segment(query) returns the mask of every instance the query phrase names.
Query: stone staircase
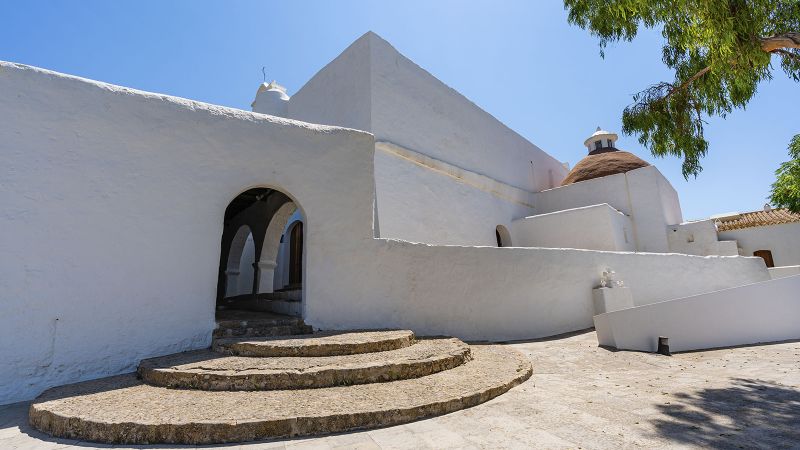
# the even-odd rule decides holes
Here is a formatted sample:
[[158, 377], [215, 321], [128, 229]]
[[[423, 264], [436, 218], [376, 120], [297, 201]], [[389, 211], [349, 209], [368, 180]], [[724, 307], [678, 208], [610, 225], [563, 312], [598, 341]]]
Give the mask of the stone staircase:
[[468, 345], [457, 339], [445, 337], [417, 339], [410, 330], [386, 330], [307, 333], [311, 330], [301, 319], [265, 313], [227, 311], [219, 317], [212, 348], [142, 360], [136, 374], [127, 374], [54, 388], [44, 392], [30, 407], [29, 420], [33, 427], [57, 437], [115, 444], [214, 444], [249, 441], [270, 438], [322, 434], [393, 425], [447, 413], [482, 403], [503, 393], [527, 379], [531, 373], [530, 361], [514, 350], [500, 345]]

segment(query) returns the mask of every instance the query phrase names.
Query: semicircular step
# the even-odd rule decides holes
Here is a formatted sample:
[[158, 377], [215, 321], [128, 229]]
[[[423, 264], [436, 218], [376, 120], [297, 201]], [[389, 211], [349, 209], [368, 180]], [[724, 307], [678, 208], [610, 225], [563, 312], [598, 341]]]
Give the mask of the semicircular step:
[[456, 368], [420, 378], [384, 383], [302, 390], [224, 392], [171, 389], [144, 384], [131, 374], [112, 377], [50, 389], [34, 401], [29, 410], [29, 421], [36, 429], [58, 437], [115, 444], [216, 444], [272, 438], [331, 433], [393, 425], [452, 412], [490, 400], [529, 378], [532, 372], [530, 361], [514, 349], [497, 345], [473, 346], [474, 360]]
[[260, 390], [301, 389], [382, 382], [421, 377], [459, 366], [471, 358], [470, 347], [458, 339], [452, 338], [419, 339], [414, 345], [389, 351], [324, 357], [251, 357], [227, 356], [208, 350], [193, 351], [142, 360], [137, 371], [144, 381], [155, 386], [208, 390]]
[[371, 330], [367, 331], [336, 331], [316, 332], [311, 335], [269, 337], [255, 338], [239, 338], [215, 339], [213, 350], [239, 356], [264, 357], [275, 357], [302, 356], [306, 357], [346, 355], [394, 350], [409, 346], [414, 343], [414, 333], [409, 330]]

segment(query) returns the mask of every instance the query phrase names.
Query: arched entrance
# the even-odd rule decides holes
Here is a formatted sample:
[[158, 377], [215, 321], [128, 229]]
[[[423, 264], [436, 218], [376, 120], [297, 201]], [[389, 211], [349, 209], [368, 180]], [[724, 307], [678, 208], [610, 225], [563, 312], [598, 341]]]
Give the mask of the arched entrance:
[[220, 264], [217, 294], [217, 311], [225, 311], [273, 313], [297, 316], [302, 315], [303, 261], [304, 244], [303, 235], [303, 224], [305, 220], [301, 210], [293, 199], [286, 194], [275, 189], [263, 187], [250, 189], [240, 194], [231, 201], [225, 211], [223, 233], [221, 241]]
[[496, 228], [495, 238], [496, 236], [497, 247], [511, 247], [511, 239], [510, 234], [507, 228], [502, 225], [498, 225]]

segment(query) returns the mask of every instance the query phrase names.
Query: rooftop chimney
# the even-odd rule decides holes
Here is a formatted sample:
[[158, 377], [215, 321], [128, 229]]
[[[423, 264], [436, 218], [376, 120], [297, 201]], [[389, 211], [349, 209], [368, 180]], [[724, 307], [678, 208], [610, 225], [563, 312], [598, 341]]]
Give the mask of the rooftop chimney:
[[287, 117], [288, 113], [288, 105], [290, 98], [286, 93], [286, 88], [278, 84], [274, 80], [269, 83], [262, 83], [259, 87], [255, 99], [251, 105], [253, 112], [283, 117]]

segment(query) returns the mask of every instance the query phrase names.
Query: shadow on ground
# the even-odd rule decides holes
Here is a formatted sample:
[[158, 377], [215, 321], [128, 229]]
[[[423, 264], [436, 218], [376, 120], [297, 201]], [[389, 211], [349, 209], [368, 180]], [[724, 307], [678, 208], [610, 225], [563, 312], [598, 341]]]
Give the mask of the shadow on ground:
[[660, 437], [681, 443], [714, 448], [793, 448], [800, 443], [800, 389], [755, 379], [731, 379], [732, 385], [724, 388], [709, 388], [687, 393], [674, 394], [675, 401], [657, 406], [661, 415], [652, 421]]

